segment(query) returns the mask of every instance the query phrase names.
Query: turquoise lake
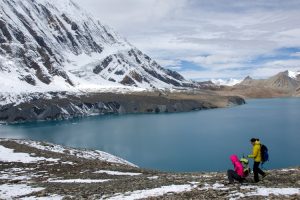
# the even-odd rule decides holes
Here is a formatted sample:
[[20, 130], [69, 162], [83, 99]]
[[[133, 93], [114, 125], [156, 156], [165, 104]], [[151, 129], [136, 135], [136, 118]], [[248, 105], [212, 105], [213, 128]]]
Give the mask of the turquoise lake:
[[251, 154], [252, 147], [249, 141], [251, 137], [258, 137], [269, 149], [270, 161], [264, 165], [266, 169], [300, 166], [300, 98], [283, 98], [281, 99], [262, 99], [248, 100], [246, 105], [229, 108], [171, 114], [145, 114], [123, 115], [97, 116], [63, 121], [39, 122], [14, 125], [0, 125], [0, 138], [19, 138], [46, 141], [69, 146], [102, 150], [123, 158], [143, 168], [157, 169], [167, 171], [187, 172], [196, 171], [222, 171], [232, 168], [229, 157], [232, 153], [239, 156]]

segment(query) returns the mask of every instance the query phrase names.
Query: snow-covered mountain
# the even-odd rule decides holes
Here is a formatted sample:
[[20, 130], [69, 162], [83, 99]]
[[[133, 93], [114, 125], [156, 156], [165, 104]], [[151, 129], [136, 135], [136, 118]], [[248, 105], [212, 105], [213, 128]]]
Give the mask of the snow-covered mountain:
[[235, 79], [231, 78], [229, 79], [212, 79], [211, 82], [212, 82], [216, 85], [221, 86], [233, 86], [240, 83], [242, 80], [238, 79]]
[[19, 93], [30, 92], [96, 90], [106, 88], [140, 88], [144, 89], [181, 87], [190, 85], [192, 83], [186, 80], [178, 73], [161, 67], [158, 63], [140, 51], [108, 27], [103, 25], [70, 0], [0, 0], [0, 92]]

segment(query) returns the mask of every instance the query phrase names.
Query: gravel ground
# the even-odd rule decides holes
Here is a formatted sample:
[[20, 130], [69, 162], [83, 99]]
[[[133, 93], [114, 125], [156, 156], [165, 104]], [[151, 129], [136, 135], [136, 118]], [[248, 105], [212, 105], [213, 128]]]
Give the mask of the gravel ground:
[[[248, 178], [244, 184], [227, 185], [226, 173], [167, 173], [151, 170], [138, 168], [133, 166], [117, 163], [106, 162], [98, 159], [92, 159], [82, 158], [68, 154], [67, 149], [65, 153], [60, 153], [38, 149], [27, 145], [21, 144], [16, 140], [0, 140], [0, 146], [11, 149], [14, 149], [14, 153], [22, 152], [34, 157], [54, 158], [59, 160], [55, 162], [46, 160], [31, 163], [11, 162], [6, 162], [0, 159], [0, 198], [3, 198], [3, 193], [1, 197], [1, 186], [25, 184], [33, 188], [43, 188], [42, 190], [14, 196], [13, 198], [30, 197], [36, 198], [41, 197], [49, 197], [55, 195], [61, 199], [108, 199], [114, 197], [118, 199], [128, 198], [129, 199], [142, 198], [153, 199], [260, 199], [300, 199], [299, 189], [300, 187], [300, 167], [285, 169], [268, 171], [268, 176], [256, 185], [252, 181], [252, 176]], [[174, 190], [165, 188], [166, 192], [158, 192], [151, 194], [156, 188], [163, 188], [163, 186], [174, 186]], [[288, 192], [288, 195], [283, 195], [285, 189], [289, 190], [296, 190], [296, 192]], [[258, 190], [271, 191], [265, 196]], [[100, 170], [104, 170], [109, 171], [106, 173], [94, 173]], [[179, 186], [186, 187], [182, 192], [178, 190]], [[69, 183], [62, 182], [68, 179]], [[46, 145], [52, 145], [47, 143], [42, 143]], [[133, 194], [138, 195], [134, 198]]]

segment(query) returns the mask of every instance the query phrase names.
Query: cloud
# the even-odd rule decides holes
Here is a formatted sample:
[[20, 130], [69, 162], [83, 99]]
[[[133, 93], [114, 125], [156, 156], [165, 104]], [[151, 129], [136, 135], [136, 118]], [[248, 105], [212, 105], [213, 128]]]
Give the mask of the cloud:
[[[149, 0], [73, 0], [84, 7], [105, 24], [111, 26], [127, 38], [133, 44], [166, 67], [176, 69], [188, 78], [199, 79], [222, 78], [227, 77], [240, 78], [249, 74], [256, 77], [273, 75], [273, 72], [290, 68], [300, 71], [300, 11], [300, 1], [296, 0], [283, 1], [279, 0], [253, 0], [249, 1], [237, 0]], [[199, 69], [190, 70], [186, 63], [193, 63], [199, 66]], [[289, 49], [288, 53], [279, 49]]]
[[295, 52], [290, 55], [293, 57], [300, 57], [300, 52]]
[[[214, 79], [218, 79], [221, 77], [224, 79], [228, 79], [233, 78], [239, 79], [240, 75], [241, 74], [237, 72], [225, 71], [221, 73], [223, 75], [221, 76], [220, 76], [220, 72], [216, 71], [209, 70], [205, 71], [189, 70], [185, 71], [182, 71], [181, 74], [185, 77], [189, 79], [191, 79], [201, 81], [209, 80]], [[243, 78], [247, 76], [242, 76]], [[210, 78], [205, 78], [208, 77]]]
[[140, 26], [144, 27], [149, 26], [147, 27], [155, 26], [159, 21], [168, 16], [172, 13], [176, 12], [180, 7], [186, 5], [186, 0], [162, 0], [164, 1], [156, 0], [93, 0], [73, 0], [77, 3], [83, 7], [87, 10], [93, 13], [93, 15], [99, 18], [103, 24], [107, 24], [114, 27], [122, 32], [131, 33], [137, 30], [141, 31]]

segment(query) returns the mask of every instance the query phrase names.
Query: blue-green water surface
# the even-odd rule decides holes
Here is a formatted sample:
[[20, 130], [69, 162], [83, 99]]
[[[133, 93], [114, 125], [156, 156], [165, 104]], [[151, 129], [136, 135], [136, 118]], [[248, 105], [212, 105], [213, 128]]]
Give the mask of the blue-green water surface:
[[141, 167], [170, 171], [223, 171], [231, 167], [229, 159], [230, 154], [246, 155], [251, 153], [250, 137], [258, 137], [269, 148], [270, 160], [264, 167], [269, 168], [300, 166], [300, 98], [284, 98], [280, 99], [270, 99], [248, 100], [246, 105], [230, 108], [172, 114], [147, 114], [99, 116], [63, 121], [39, 122], [14, 125], [0, 125], [0, 138], [21, 138], [46, 141], [76, 147], [99, 149], [116, 155], [136, 164]]

